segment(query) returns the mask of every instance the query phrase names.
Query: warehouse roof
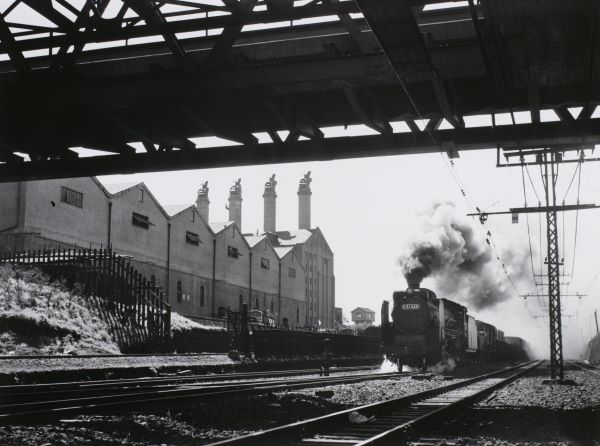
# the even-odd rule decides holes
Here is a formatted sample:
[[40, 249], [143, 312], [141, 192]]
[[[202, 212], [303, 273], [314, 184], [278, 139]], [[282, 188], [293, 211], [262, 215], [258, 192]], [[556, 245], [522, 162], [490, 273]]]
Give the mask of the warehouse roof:
[[216, 234], [235, 223], [233, 221], [229, 221], [227, 222], [211, 222], [210, 221], [209, 226], [214, 233]]
[[249, 236], [244, 236], [246, 240], [250, 247], [254, 247], [255, 246], [267, 237], [265, 235], [253, 236], [255, 235], [251, 235]]
[[165, 210], [171, 217], [176, 215], [185, 210], [191, 207], [193, 207], [193, 205], [189, 204], [176, 204], [174, 205], [167, 205], [163, 206]]
[[293, 246], [276, 246], [274, 248], [278, 256], [281, 258], [285, 257], [289, 252], [293, 250]]
[[138, 185], [143, 184], [140, 182], [124, 182], [122, 183], [104, 184], [104, 186], [109, 193], [112, 194], [117, 194]]
[[305, 242], [313, 235], [312, 231], [304, 229], [289, 231], [278, 231], [277, 234], [279, 238], [279, 243], [283, 246], [287, 246], [306, 243]]

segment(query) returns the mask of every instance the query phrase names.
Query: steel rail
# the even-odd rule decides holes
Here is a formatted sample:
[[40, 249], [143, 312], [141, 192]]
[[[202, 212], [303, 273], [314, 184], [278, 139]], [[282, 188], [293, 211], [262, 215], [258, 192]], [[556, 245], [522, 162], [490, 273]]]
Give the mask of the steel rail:
[[[12, 400], [21, 399], [22, 402], [26, 397], [39, 401], [44, 397], [54, 395], [75, 395], [79, 393], [87, 395], [119, 389], [153, 387], [182, 384], [207, 383], [241, 380], [271, 379], [303, 375], [311, 375], [320, 374], [321, 369], [297, 369], [293, 370], [234, 373], [211, 375], [203, 375], [199, 374], [179, 376], [149, 377], [87, 381], [64, 382], [41, 384], [29, 384], [0, 386], [0, 401], [6, 402]], [[351, 367], [331, 368], [329, 373], [339, 373], [377, 371], [380, 367]]]
[[151, 405], [159, 405], [172, 402], [184, 402], [188, 400], [196, 401], [202, 398], [208, 398], [228, 396], [251, 395], [304, 388], [312, 388], [340, 384], [354, 383], [395, 377], [399, 376], [398, 372], [391, 373], [380, 373], [335, 377], [319, 377], [290, 380], [286, 379], [266, 381], [241, 382], [235, 383], [184, 384], [174, 389], [143, 389], [130, 393], [119, 393], [96, 396], [45, 401], [38, 401], [0, 405], [0, 424], [16, 419], [22, 419], [34, 416], [38, 419], [44, 417], [62, 416], [74, 413], [85, 413], [108, 409], [137, 407]]
[[[400, 398], [353, 408], [311, 419], [305, 420], [227, 440], [211, 443], [210, 446], [234, 445], [263, 445], [267, 444], [288, 445], [304, 444], [319, 445], [365, 445], [387, 444], [427, 421], [447, 415], [458, 408], [469, 404], [524, 374], [540, 365], [543, 361], [534, 361], [465, 380], [460, 382]], [[349, 424], [348, 417], [354, 410], [366, 416], [375, 416], [375, 421], [361, 424]], [[496, 378], [516, 370], [519, 371], [505, 378]], [[453, 398], [447, 401], [438, 399], [445, 395]]]
[[596, 367], [590, 364], [585, 363], [580, 361], [572, 361], [571, 364], [577, 368], [598, 379], [600, 379], [600, 370]]

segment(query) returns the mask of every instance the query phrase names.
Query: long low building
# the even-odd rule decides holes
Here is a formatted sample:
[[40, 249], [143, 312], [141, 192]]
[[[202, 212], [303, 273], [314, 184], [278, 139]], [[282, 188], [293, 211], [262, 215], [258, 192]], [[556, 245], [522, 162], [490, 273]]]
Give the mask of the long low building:
[[276, 183], [274, 175], [265, 185], [264, 201], [265, 227], [262, 235], [241, 234], [242, 206], [241, 180], [236, 181], [229, 191], [229, 222], [209, 222], [208, 183], [202, 184], [195, 204], [162, 206], [144, 183], [105, 185], [93, 177], [0, 184], [0, 249], [9, 250], [68, 248], [76, 246], [91, 248], [111, 247], [114, 251], [131, 257], [133, 265], [152, 282], [164, 289], [167, 300], [178, 313], [196, 316], [223, 317], [226, 309], [239, 310], [244, 303], [250, 308], [269, 309], [280, 325], [292, 327], [313, 326], [323, 328], [334, 328], [335, 285], [333, 254], [319, 228], [311, 228], [310, 217], [311, 178], [309, 173], [299, 181], [299, 229], [291, 231], [276, 231]]

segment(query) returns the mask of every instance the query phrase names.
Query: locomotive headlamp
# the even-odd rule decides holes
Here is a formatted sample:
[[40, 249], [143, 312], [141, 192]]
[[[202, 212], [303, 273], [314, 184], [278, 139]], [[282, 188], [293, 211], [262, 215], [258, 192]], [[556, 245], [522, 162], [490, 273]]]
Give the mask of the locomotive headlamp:
[[413, 289], [409, 287], [407, 290], [407, 293], [411, 294], [415, 291]]

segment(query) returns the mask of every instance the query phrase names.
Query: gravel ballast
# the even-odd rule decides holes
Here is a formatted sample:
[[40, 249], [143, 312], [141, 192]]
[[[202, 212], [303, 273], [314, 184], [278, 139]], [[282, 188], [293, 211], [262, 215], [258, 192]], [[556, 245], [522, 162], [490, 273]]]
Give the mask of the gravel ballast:
[[556, 410], [572, 410], [577, 409], [600, 408], [600, 379], [593, 377], [582, 371], [574, 370], [566, 370], [565, 379], [574, 381], [575, 385], [554, 385], [541, 383], [549, 376], [544, 372], [536, 376], [522, 378], [499, 390], [478, 404], [478, 407], [503, 408], [540, 408]]
[[[0, 436], [6, 444], [24, 444], [31, 438], [36, 445], [42, 439], [51, 444], [153, 444], [160, 445], [203, 444], [326, 414], [356, 406], [400, 397], [450, 384], [467, 377], [481, 374], [479, 369], [473, 367], [468, 374], [463, 369], [458, 378], [449, 379], [434, 375], [419, 380], [407, 375], [352, 384], [346, 384], [247, 397], [232, 397], [209, 401], [197, 401], [188, 405], [117, 415], [79, 416], [45, 425], [0, 427]], [[594, 425], [600, 430], [598, 396], [599, 380], [578, 371], [567, 371], [567, 378], [577, 381], [579, 386], [542, 386], [541, 381], [547, 378], [547, 369], [534, 370], [534, 376], [522, 378], [493, 394], [486, 401], [465, 413], [464, 418], [453, 426], [433, 426], [426, 437], [431, 438], [440, 427], [447, 435], [439, 440], [439, 445], [521, 446], [599, 444], [600, 442], [578, 443], [572, 440], [588, 440], [598, 438]], [[569, 407], [559, 404], [551, 404], [553, 400], [569, 402]], [[585, 431], [586, 426], [593, 426], [590, 432]], [[552, 390], [554, 400], [548, 396]]]
[[92, 369], [112, 369], [138, 367], [175, 367], [221, 365], [233, 365], [235, 362], [229, 358], [227, 354], [216, 354], [188, 355], [125, 356], [89, 357], [81, 357], [39, 358], [5, 358], [0, 360], [0, 373], [18, 373], [35, 371], [42, 372], [49, 372], [69, 370]]
[[315, 396], [315, 392], [332, 391], [334, 396], [326, 399], [331, 403], [349, 407], [369, 404], [382, 401], [403, 397], [412, 394], [432, 389], [452, 383], [461, 380], [453, 380], [449, 381], [438, 375], [433, 376], [429, 379], [421, 380], [415, 380], [408, 375], [392, 379], [384, 379], [358, 383], [344, 384], [324, 387], [317, 389], [304, 389], [288, 393], [298, 395]]
[[[395, 379], [383, 379], [353, 384], [341, 385], [243, 398], [222, 398], [218, 400], [198, 402], [186, 407], [172, 407], [167, 410], [156, 410], [151, 412], [101, 416], [79, 416], [47, 425], [0, 427], [0, 438], [7, 439], [6, 444], [22, 444], [24, 439], [31, 438], [38, 440], [45, 437], [50, 444], [58, 443], [71, 445], [80, 444], [175, 444], [204, 443], [237, 436], [257, 430], [264, 429], [345, 409], [357, 405], [394, 398], [448, 384], [442, 377], [433, 377], [428, 380], [414, 380], [407, 376], [400, 376]], [[316, 397], [315, 393], [327, 389], [334, 390], [333, 398]]]

